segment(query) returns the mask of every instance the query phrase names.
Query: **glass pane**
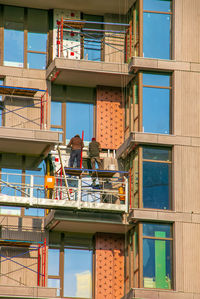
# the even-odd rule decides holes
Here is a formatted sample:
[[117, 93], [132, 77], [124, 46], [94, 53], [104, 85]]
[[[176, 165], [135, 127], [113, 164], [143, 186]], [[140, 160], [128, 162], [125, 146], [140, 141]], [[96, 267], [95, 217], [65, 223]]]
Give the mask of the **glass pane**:
[[84, 59], [94, 61], [101, 61], [101, 40], [98, 40], [84, 39]]
[[60, 280], [58, 279], [48, 279], [48, 287], [53, 288], [57, 288], [57, 296], [60, 296]]
[[171, 77], [169, 73], [165, 74], [166, 73], [162, 74], [148, 73], [144, 72], [143, 75], [143, 85], [150, 85], [164, 87], [169, 87], [170, 85], [170, 79]]
[[154, 133], [169, 134], [170, 130], [170, 91], [166, 89], [152, 88], [143, 87], [143, 131], [145, 132]]
[[[144, 288], [152, 288], [171, 289], [172, 287], [171, 281], [172, 279], [171, 273], [172, 267], [171, 241], [145, 239], [144, 239], [143, 240], [143, 270]], [[156, 235], [165, 234], [157, 230]]]
[[23, 67], [24, 55], [24, 38], [23, 25], [22, 23], [6, 22], [4, 32], [4, 65], [7, 66]]
[[172, 236], [172, 226], [170, 224], [166, 224], [148, 223], [143, 223], [143, 236], [155, 237], [157, 231], [162, 232], [164, 233], [162, 237], [167, 238], [173, 237]]
[[84, 250], [69, 249], [65, 249], [64, 252], [64, 296], [67, 297], [92, 298], [92, 251]]
[[60, 102], [56, 102], [52, 101], [51, 104], [51, 125], [54, 125], [61, 126], [61, 117], [62, 107], [62, 103]]
[[[22, 171], [18, 169], [10, 169], [2, 168], [1, 171], [2, 171], [1, 178], [1, 194], [4, 194], [12, 196], [22, 196], [20, 191], [21, 189], [21, 177]], [[20, 216], [21, 214], [21, 208], [15, 207], [1, 207], [0, 210], [0, 214], [11, 215], [15, 215]], [[9, 183], [9, 186], [6, 184]]]
[[82, 137], [82, 131], [84, 131], [84, 141], [90, 141], [93, 136], [93, 104], [83, 103], [67, 103], [66, 108], [66, 119], [67, 117], [66, 124], [66, 138], [69, 139], [77, 134], [81, 135]]
[[43, 33], [47, 33], [48, 29], [48, 11], [46, 10], [36, 9], [28, 8], [28, 31], [31, 32]]
[[171, 161], [171, 149], [164, 148], [148, 147], [143, 147], [143, 159], [157, 160], [166, 161]]
[[171, 23], [171, 19], [170, 15], [154, 13], [144, 13], [143, 16], [143, 56], [146, 57], [155, 58], [166, 59], [170, 59], [170, 39]]
[[47, 48], [47, 34], [45, 33], [38, 33], [28, 32], [28, 50], [35, 51], [46, 52]]
[[55, 275], [53, 276], [59, 275], [59, 260], [60, 250], [58, 249], [48, 249], [48, 275]]
[[27, 53], [27, 60], [28, 58], [27, 63], [28, 68], [37, 69], [45, 69], [46, 67], [46, 54], [32, 53]]
[[143, 163], [143, 207], [145, 208], [160, 209], [169, 209], [170, 207], [170, 185], [171, 169], [171, 165], [166, 163], [144, 162]]
[[[25, 173], [26, 175], [25, 180], [25, 184], [28, 186], [32, 185], [31, 184], [31, 174], [33, 177], [33, 184], [34, 188], [32, 189], [33, 195], [34, 197], [39, 198], [43, 198], [45, 197], [44, 184], [44, 178], [46, 166], [44, 160], [38, 167], [39, 170], [38, 171], [34, 170], [33, 171], [29, 170], [26, 170]], [[44, 216], [44, 209], [34, 208], [27, 208], [29, 209], [25, 209], [24, 214], [25, 212], [25, 216], [29, 216], [42, 217]], [[27, 192], [30, 192], [30, 189], [28, 189]]]
[[156, 11], [165, 12], [171, 12], [171, 0], [143, 0], [143, 9], [146, 10]]

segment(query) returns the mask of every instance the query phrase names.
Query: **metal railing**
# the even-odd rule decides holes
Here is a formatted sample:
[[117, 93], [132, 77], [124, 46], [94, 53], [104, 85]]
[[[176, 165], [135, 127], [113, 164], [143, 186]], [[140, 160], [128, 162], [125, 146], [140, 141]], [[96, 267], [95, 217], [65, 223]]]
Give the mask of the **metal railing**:
[[46, 208], [52, 207], [53, 208], [59, 208], [61, 207], [66, 208], [70, 207], [79, 208], [97, 208], [110, 209], [111, 206], [119, 210], [128, 210], [128, 178], [124, 177], [100, 178], [88, 175], [83, 177], [71, 176], [66, 176], [67, 184], [67, 188], [63, 176], [59, 176], [55, 177], [55, 181], [54, 188], [49, 189], [45, 188], [45, 177], [37, 175], [25, 175], [9, 173], [1, 173], [0, 184], [0, 204], [18, 206], [28, 206]]

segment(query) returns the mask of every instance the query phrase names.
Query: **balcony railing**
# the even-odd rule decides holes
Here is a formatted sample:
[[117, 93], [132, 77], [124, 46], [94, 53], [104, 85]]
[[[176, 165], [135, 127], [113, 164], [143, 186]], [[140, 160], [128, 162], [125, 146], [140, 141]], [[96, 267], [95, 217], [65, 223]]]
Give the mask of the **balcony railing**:
[[[75, 20], [65, 19], [61, 18], [63, 19], [57, 21], [57, 51], [56, 56], [74, 59], [82, 59], [96, 61], [102, 61], [106, 60], [104, 55], [111, 55], [111, 51], [113, 54], [120, 53], [125, 60], [126, 55], [125, 53], [126, 49], [125, 43], [127, 32], [126, 28], [129, 28], [129, 24], [120, 23], [98, 22], [82, 20]], [[103, 29], [106, 28], [116, 28], [115, 30], [111, 29]], [[96, 26], [99, 26], [97, 30]]]

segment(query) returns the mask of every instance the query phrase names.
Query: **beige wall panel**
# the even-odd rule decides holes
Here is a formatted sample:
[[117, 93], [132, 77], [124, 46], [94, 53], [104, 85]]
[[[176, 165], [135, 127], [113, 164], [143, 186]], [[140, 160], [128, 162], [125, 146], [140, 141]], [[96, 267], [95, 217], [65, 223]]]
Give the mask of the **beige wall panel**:
[[174, 174], [175, 182], [173, 187], [174, 191], [175, 210], [178, 211], [199, 213], [200, 209], [200, 167], [200, 148], [198, 147], [174, 146]]
[[[125, 38], [124, 40], [125, 35], [120, 33], [118, 34], [106, 33], [107, 37], [105, 37], [105, 44], [103, 44], [105, 52], [105, 62], [118, 62], [124, 63], [124, 52]], [[122, 16], [118, 15], [105, 15], [104, 20], [104, 22], [117, 23], [125, 23]], [[125, 27], [108, 25], [105, 25], [104, 28], [106, 30], [112, 30], [121, 31], [125, 30]]]
[[[3, 285], [10, 285], [33, 286], [37, 286], [37, 251], [31, 251], [27, 252], [29, 248], [7, 247], [1, 247], [1, 255], [5, 256], [9, 260], [5, 260], [2, 256], [1, 261], [1, 269], [0, 284]], [[25, 268], [25, 267], [29, 267], [30, 269]]]
[[[9, 97], [5, 97], [4, 101], [6, 110], [5, 111], [5, 127], [21, 128], [40, 129], [40, 102], [37, 100], [30, 99]], [[14, 112], [9, 112], [12, 111]]]
[[179, 1], [174, 1], [175, 13], [174, 17], [175, 19], [175, 59], [179, 61], [185, 61], [200, 62], [200, 29], [199, 31], [200, 25], [200, 17], [199, 19], [200, 11], [200, 0], [177, 0]]
[[200, 90], [200, 73], [190, 72], [180, 72], [178, 71], [174, 73], [174, 88], [175, 92], [174, 97], [174, 105], [173, 103], [174, 111], [173, 110], [174, 118], [174, 135], [195, 136], [200, 136], [200, 102], [199, 98]]
[[184, 292], [190, 292], [199, 293], [200, 291], [199, 275], [200, 271], [200, 249], [199, 251], [200, 243], [200, 224], [192, 224], [184, 223], [183, 226], [183, 245], [182, 243], [184, 260], [183, 266], [184, 276]]

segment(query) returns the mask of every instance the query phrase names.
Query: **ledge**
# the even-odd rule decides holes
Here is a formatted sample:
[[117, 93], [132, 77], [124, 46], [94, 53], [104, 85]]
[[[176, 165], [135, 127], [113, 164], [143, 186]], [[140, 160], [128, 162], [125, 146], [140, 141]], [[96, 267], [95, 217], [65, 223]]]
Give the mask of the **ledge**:
[[[126, 295], [123, 299], [135, 298], [156, 299], [199, 299], [200, 297], [200, 295], [196, 293], [180, 292], [171, 290], [167, 290], [149, 289], [138, 289], [134, 288], [136, 289], [132, 289], [128, 298]], [[132, 294], [132, 297], [129, 297], [131, 296]]]
[[134, 76], [128, 73], [128, 64], [112, 63], [102, 62], [98, 62], [83, 60], [78, 60], [62, 58], [55, 58], [53, 62], [50, 65], [47, 70], [47, 79], [50, 80], [56, 84], [69, 85], [77, 86], [76, 85], [88, 87], [94, 87], [98, 85], [101, 85], [117, 87], [122, 87], [122, 83], [125, 87]]
[[150, 145], [165, 146], [170, 146], [179, 145], [186, 146], [199, 147], [200, 145], [200, 137], [181, 136], [175, 135], [156, 134], [139, 132], [131, 132], [130, 135], [118, 149], [116, 153], [117, 157], [118, 158], [122, 157], [123, 158], [127, 156], [134, 147], [134, 146], [142, 144]]
[[34, 287], [22, 286], [24, 287], [17, 285], [19, 286], [11, 285], [0, 285], [0, 298], [22, 298], [20, 299], [27, 298], [41, 298], [39, 299], [46, 298], [52, 298], [50, 299], [56, 298], [56, 294], [57, 290], [56, 288], [40, 287]]
[[191, 212], [189, 213], [176, 211], [164, 210], [143, 209], [141, 209], [137, 208], [132, 210], [131, 209], [129, 216], [129, 222], [134, 222], [147, 220], [152, 221], [174, 222], [178, 222], [191, 223], [199, 224], [200, 222], [200, 213], [195, 213]]
[[132, 57], [128, 67], [130, 73], [131, 72], [138, 72], [136, 71], [141, 70], [170, 71], [187, 71], [200, 72], [200, 64], [198, 63], [180, 61], [170, 60], [155, 59], [151, 58], [136, 57]]

